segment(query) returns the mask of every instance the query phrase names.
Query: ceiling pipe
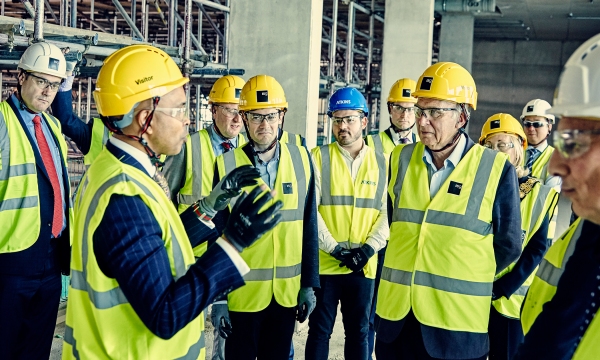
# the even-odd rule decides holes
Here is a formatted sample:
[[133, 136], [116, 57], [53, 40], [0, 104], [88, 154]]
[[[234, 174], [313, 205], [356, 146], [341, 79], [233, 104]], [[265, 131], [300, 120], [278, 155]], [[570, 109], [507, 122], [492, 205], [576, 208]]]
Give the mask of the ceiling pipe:
[[43, 34], [44, 12], [44, 0], [36, 0], [36, 10], [34, 20], [34, 42], [43, 41]]
[[496, 13], [496, 0], [435, 0], [435, 5], [434, 10], [441, 13], [452, 12], [460, 12], [483, 13]]

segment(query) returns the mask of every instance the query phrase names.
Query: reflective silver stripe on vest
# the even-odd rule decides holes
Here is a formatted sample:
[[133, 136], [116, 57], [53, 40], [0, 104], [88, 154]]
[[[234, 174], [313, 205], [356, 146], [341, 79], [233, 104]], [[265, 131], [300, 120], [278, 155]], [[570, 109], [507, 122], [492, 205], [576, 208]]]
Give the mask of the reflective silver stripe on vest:
[[[492, 233], [492, 224], [478, 219], [479, 212], [481, 205], [481, 199], [484, 197], [487, 183], [493, 167], [496, 154], [489, 149], [485, 149], [482, 155], [475, 177], [464, 215], [434, 210], [429, 210], [424, 221], [428, 223], [452, 227], [470, 231], [480, 235], [488, 235]], [[417, 216], [417, 210], [407, 211], [403, 208], [398, 208], [402, 187], [406, 174], [410, 160], [414, 151], [412, 144], [404, 147], [401, 152], [401, 166], [399, 174], [394, 185], [394, 193], [396, 193], [394, 213], [392, 217], [392, 221], [407, 221], [404, 219], [418, 219], [422, 216]]]
[[190, 205], [201, 199], [202, 189], [202, 169], [203, 165], [202, 160], [202, 156], [201, 141], [200, 132], [197, 132], [190, 135], [191, 140], [189, 146], [191, 147], [192, 159], [192, 186], [191, 195], [179, 194], [180, 202], [184, 204]]
[[374, 150], [378, 153], [383, 153], [384, 151], [381, 136], [381, 134], [376, 134], [378, 135], [372, 135], [371, 137], [373, 144]]
[[276, 276], [277, 279], [286, 279], [295, 277], [301, 275], [301, 263], [295, 265], [289, 266], [276, 267], [275, 270], [273, 268], [253, 269], [243, 277], [245, 281], [268, 281], [273, 280], [274, 276], [273, 275], [274, 271], [277, 275]]
[[201, 351], [205, 346], [205, 338], [204, 331], [201, 331], [201, 334], [199, 339], [198, 342], [191, 346], [188, 350], [187, 354], [182, 357], [175, 359], [178, 360], [194, 360], [198, 359], [199, 356]]
[[414, 284], [433, 288], [438, 290], [465, 295], [476, 296], [490, 296], [492, 292], [493, 282], [476, 282], [456, 279], [419, 271], [415, 271]]
[[526, 296], [527, 292], [528, 292], [529, 286], [527, 285], [523, 285], [519, 287], [513, 294], [514, 295], [522, 296]]
[[[295, 209], [283, 209], [279, 212], [282, 216], [282, 221], [287, 222], [302, 220], [304, 219], [304, 212], [306, 197], [307, 196], [306, 183], [308, 180], [305, 176], [304, 167], [300, 153], [301, 147], [293, 146], [287, 146], [292, 162], [298, 187], [297, 191], [298, 197], [297, 202], [299, 206]], [[278, 191], [282, 191], [282, 189], [278, 189]]]
[[[82, 271], [71, 269], [71, 287], [75, 289], [87, 292], [92, 303], [97, 309], [107, 309], [129, 302], [119, 286], [107, 291], [95, 291], [87, 280], [88, 242], [88, 229], [90, 222], [96, 211], [99, 204], [100, 199], [109, 188], [121, 182], [134, 182], [147, 196], [156, 201], [150, 190], [138, 181], [125, 174], [118, 174], [104, 183], [93, 196], [91, 203], [86, 215], [85, 224], [83, 231], [82, 244]], [[170, 228], [173, 242], [178, 244], [173, 246], [173, 256], [174, 266], [176, 270], [176, 279], [184, 274], [186, 268], [182, 253], [172, 228]]]
[[65, 328], [64, 341], [70, 345], [71, 345], [72, 349], [72, 353], [74, 358], [79, 360], [80, 356], [78, 352], [76, 341], [73, 334], [73, 328], [68, 325], [65, 325]]
[[569, 259], [572, 255], [575, 249], [578, 240], [581, 234], [582, 228], [585, 221], [581, 220], [575, 231], [572, 236], [568, 246], [563, 257], [562, 263], [560, 268], [558, 268], [551, 263], [544, 257], [539, 266], [536, 276], [547, 283], [552, 286], [557, 287], [559, 280], [563, 273], [565, 267]]
[[110, 134], [110, 133], [107, 127], [105, 126], [104, 126], [102, 142], [103, 146], [104, 144], [105, 146], [108, 141]]
[[528, 235], [531, 236], [535, 225], [542, 214], [546, 200], [552, 188], [548, 186], [542, 185], [540, 182], [540, 188], [538, 196], [535, 200], [534, 206], [531, 214], [531, 218]]
[[348, 239], [348, 241], [338, 242], [337, 244], [341, 247], [345, 249], [350, 249], [362, 247], [360, 246], [363, 244], [350, 242]]
[[384, 266], [381, 275], [381, 279], [394, 283], [402, 285], [410, 286], [411, 284], [412, 272], [401, 270], [389, 268]]
[[0, 211], [15, 210], [27, 208], [38, 207], [38, 196], [30, 196], [28, 197], [12, 199], [7, 199], [0, 202]]
[[382, 153], [375, 152], [375, 155], [379, 170], [377, 188], [374, 198], [355, 198], [351, 195], [331, 195], [331, 159], [328, 145], [324, 145], [320, 147], [322, 159], [321, 174], [321, 205], [326, 206], [355, 206], [356, 208], [381, 209], [382, 205], [382, 201], [386, 178], [386, 170], [385, 159]]

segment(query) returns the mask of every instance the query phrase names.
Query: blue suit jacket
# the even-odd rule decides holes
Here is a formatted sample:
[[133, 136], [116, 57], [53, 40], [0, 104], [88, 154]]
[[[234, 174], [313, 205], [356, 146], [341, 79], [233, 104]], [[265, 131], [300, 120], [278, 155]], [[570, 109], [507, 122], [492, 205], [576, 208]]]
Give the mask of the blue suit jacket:
[[[32, 147], [36, 159], [40, 217], [40, 232], [37, 240], [31, 247], [19, 252], [0, 254], [0, 274], [23, 275], [37, 275], [50, 268], [59, 268], [64, 274], [68, 274], [70, 265], [70, 249], [69, 222], [58, 239], [51, 239], [51, 233], [53, 217], [53, 209], [54, 199], [52, 186], [40, 154], [36, 145], [21, 117], [16, 104], [8, 99], [8, 103], [17, 117]], [[63, 164], [63, 184], [65, 191], [65, 200], [69, 202], [69, 181], [66, 169]], [[68, 206], [66, 206], [66, 216], [68, 220]], [[54, 142], [58, 144], [56, 137]]]

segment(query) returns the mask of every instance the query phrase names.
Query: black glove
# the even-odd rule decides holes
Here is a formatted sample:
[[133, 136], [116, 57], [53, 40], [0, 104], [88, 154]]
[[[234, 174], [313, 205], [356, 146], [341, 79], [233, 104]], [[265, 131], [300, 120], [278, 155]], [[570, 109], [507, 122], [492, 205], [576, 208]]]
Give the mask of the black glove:
[[361, 271], [367, 263], [370, 258], [375, 254], [374, 250], [370, 245], [364, 244], [360, 247], [349, 250], [350, 254], [340, 263], [340, 267], [346, 266], [347, 267], [354, 272]]
[[258, 184], [256, 179], [260, 177], [259, 170], [250, 165], [244, 165], [235, 169], [226, 175], [214, 188], [209, 195], [199, 201], [199, 208], [201, 212], [212, 217], [219, 211], [225, 209], [231, 198], [239, 195], [243, 187], [249, 186]]
[[211, 312], [211, 321], [213, 325], [219, 332], [219, 334], [222, 338], [227, 339], [231, 335], [232, 331], [232, 327], [229, 315], [228, 308], [228, 304], [213, 304]]
[[305, 321], [316, 307], [316, 297], [314, 291], [311, 287], [305, 287], [300, 289], [298, 296], [297, 314], [296, 318], [301, 324]]
[[351, 253], [349, 250], [343, 248], [339, 245], [336, 245], [335, 249], [329, 254], [332, 256], [337, 260], [341, 262], [345, 260]]
[[278, 212], [284, 204], [280, 201], [276, 202], [261, 213], [258, 213], [264, 205], [269, 201], [273, 199], [270, 192], [265, 192], [263, 196], [256, 200], [258, 196], [263, 190], [259, 187], [255, 187], [249, 194], [243, 193], [238, 199], [232, 210], [224, 231], [225, 238], [240, 252], [251, 245], [265, 233], [277, 225], [281, 220], [281, 216]]

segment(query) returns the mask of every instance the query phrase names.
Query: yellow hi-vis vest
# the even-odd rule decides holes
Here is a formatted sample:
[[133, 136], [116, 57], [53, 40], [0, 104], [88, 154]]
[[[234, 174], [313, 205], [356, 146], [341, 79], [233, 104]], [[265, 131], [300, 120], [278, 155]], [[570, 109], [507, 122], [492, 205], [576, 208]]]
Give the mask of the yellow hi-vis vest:
[[[208, 130], [204, 129], [188, 135], [186, 142], [186, 167], [185, 182], [178, 195], [179, 204], [178, 211], [180, 214], [197, 201], [209, 195], [213, 187], [214, 171], [214, 166], [216, 158]], [[200, 257], [206, 252], [208, 243], [204, 242], [193, 249], [195, 256]], [[237, 138], [237, 143], [239, 147], [245, 144], [246, 140], [243, 135], [239, 134]]]
[[[303, 223], [305, 204], [310, 178], [310, 165], [308, 152], [305, 148], [279, 142], [280, 156], [275, 185], [276, 195], [273, 200], [267, 203], [266, 207], [278, 200], [284, 202], [281, 210], [282, 220], [276, 227], [267, 232], [251, 246], [246, 249], [240, 254], [251, 270], [244, 277], [246, 285], [228, 294], [228, 306], [230, 311], [247, 312], [257, 312], [266, 308], [274, 297], [278, 304], [284, 307], [293, 307], [297, 305], [297, 298], [300, 287], [303, 235]], [[253, 164], [240, 147], [234, 150], [217, 157], [218, 174], [223, 177], [237, 167]], [[264, 185], [269, 187], [260, 177], [256, 186]], [[255, 186], [243, 188], [249, 193]]]
[[[533, 164], [532, 167], [530, 176], [537, 178], [544, 184], [545, 184], [549, 176], [550, 176], [549, 169], [550, 160], [555, 149], [554, 147], [548, 145], [544, 151], [540, 155]], [[549, 225], [548, 236], [549, 239], [553, 239], [555, 234], [558, 216], [558, 207], [555, 207], [553, 215], [551, 216], [551, 220]]]
[[142, 322], [126, 298], [115, 279], [107, 277], [100, 269], [94, 253], [93, 239], [94, 234], [102, 219], [112, 195], [138, 196], [148, 206], [162, 230], [162, 237], [171, 267], [171, 273], [175, 281], [185, 274], [194, 261], [190, 243], [176, 210], [159, 185], [143, 172], [118, 160], [105, 148], [94, 161], [82, 180], [83, 184], [77, 196], [76, 203], [77, 213], [71, 263], [71, 282], [63, 348], [63, 359], [204, 359], [204, 317], [202, 313], [169, 339], [161, 339], [150, 331]]
[[524, 302], [521, 317], [521, 323], [525, 334], [528, 333], [538, 315], [542, 312], [544, 304], [548, 302], [554, 297], [558, 283], [567, 263], [574, 251], [580, 236], [584, 222], [579, 217], [549, 249], [539, 266]]
[[420, 323], [445, 330], [487, 333], [493, 281], [496, 268], [493, 245], [492, 210], [504, 164], [508, 161], [505, 154], [496, 153], [479, 145], [474, 145], [464, 156], [434, 197], [430, 198], [428, 170], [423, 160], [425, 146], [420, 143], [397, 146], [391, 154], [391, 171], [388, 189], [393, 205], [392, 221], [378, 295], [377, 313], [381, 318], [392, 321], [402, 320], [411, 309]]
[[[558, 201], [558, 193], [551, 187], [537, 182], [531, 190], [520, 203], [521, 215], [521, 226], [524, 238], [523, 245], [524, 250], [531, 238], [538, 230], [542, 224], [547, 214], [551, 216]], [[517, 291], [511, 295], [509, 300], [504, 296], [492, 302], [492, 304], [499, 313], [507, 317], [519, 320], [521, 307], [528, 290], [535, 276], [535, 270], [530, 275]], [[516, 261], [496, 275], [497, 280], [513, 269], [516, 263]]]
[[[376, 152], [383, 153], [388, 160], [391, 153], [394, 149], [396, 145], [390, 137], [386, 130], [377, 134], [372, 135], [368, 135], [365, 139], [367, 145], [374, 148]], [[411, 131], [412, 142], [415, 143], [419, 141], [419, 138], [417, 134]]]
[[[321, 201], [318, 209], [334, 239], [344, 248], [357, 248], [366, 242], [368, 234], [379, 216], [383, 202], [387, 200], [384, 191], [387, 174], [387, 163], [382, 153], [377, 153], [371, 148], [367, 146], [363, 161], [354, 181], [336, 143], [313, 148], [312, 154], [316, 168], [321, 172]], [[324, 251], [319, 250], [319, 266], [320, 274], [332, 275], [352, 273], [350, 269], [339, 266], [340, 262]], [[364, 276], [374, 280], [377, 266], [377, 257], [373, 255], [364, 268]]]
[[[34, 151], [23, 127], [7, 101], [2, 101], [0, 105], [0, 222], [3, 228], [0, 232], [0, 253], [10, 253], [22, 251], [32, 246], [38, 239], [41, 225], [36, 162]], [[46, 122], [60, 148], [64, 172], [67, 168], [67, 146], [61, 131], [61, 126], [58, 120], [49, 114], [43, 113]], [[69, 208], [67, 221], [72, 224], [73, 216], [72, 205], [69, 198], [70, 190], [69, 183], [64, 183], [65, 200], [68, 204]]]
[[286, 131], [282, 130], [281, 138], [279, 139], [280, 143], [287, 143], [295, 145], [299, 147], [303, 146], [302, 145], [302, 139], [301, 135], [297, 134], [290, 133]]
[[100, 153], [105, 146], [111, 134], [107, 127], [103, 123], [101, 119], [97, 118], [93, 118], [92, 129], [92, 134], [90, 147], [88, 153], [84, 155], [84, 163], [87, 169], [93, 161]]

